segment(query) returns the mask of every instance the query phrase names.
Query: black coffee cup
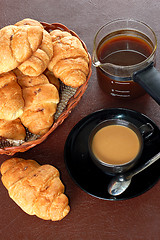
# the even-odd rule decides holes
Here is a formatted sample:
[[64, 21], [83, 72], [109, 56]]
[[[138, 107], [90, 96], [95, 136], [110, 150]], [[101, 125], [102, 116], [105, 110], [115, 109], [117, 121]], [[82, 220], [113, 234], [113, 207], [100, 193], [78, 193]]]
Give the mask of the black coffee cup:
[[[92, 130], [90, 134], [88, 143], [89, 151], [91, 158], [95, 165], [99, 168], [105, 173], [114, 175], [120, 173], [125, 172], [132, 168], [137, 163], [141, 156], [143, 149], [144, 145], [144, 141], [148, 139], [152, 134], [154, 130], [154, 129], [150, 123], [143, 124], [142, 126], [138, 127], [137, 127], [133, 124], [132, 123], [125, 120], [119, 119], [110, 119], [105, 121], [104, 121], [99, 124]], [[105, 128], [111, 126], [126, 127], [122, 129], [124, 129], [133, 132], [137, 139], [139, 146], [139, 148], [135, 156], [128, 160], [123, 163], [123, 162], [117, 164], [117, 162], [113, 162], [115, 161], [111, 159], [110, 158], [108, 162], [101, 158], [100, 155], [95, 154], [95, 151], [93, 147], [93, 144], [96, 134]], [[105, 150], [106, 151], [102, 151], [107, 154], [107, 146]], [[115, 149], [115, 146], [113, 146], [113, 149]], [[123, 139], [123, 136], [120, 137]], [[118, 156], [117, 154], [117, 158], [118, 160]], [[108, 135], [107, 138], [109, 138]]]

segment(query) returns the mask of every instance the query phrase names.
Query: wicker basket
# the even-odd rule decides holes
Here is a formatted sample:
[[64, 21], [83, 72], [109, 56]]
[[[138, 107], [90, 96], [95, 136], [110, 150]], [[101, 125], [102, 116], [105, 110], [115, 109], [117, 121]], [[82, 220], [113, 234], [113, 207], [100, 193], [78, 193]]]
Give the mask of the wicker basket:
[[[79, 38], [88, 54], [89, 58], [89, 74], [88, 74], [86, 82], [83, 85], [76, 89], [74, 89], [74, 91], [72, 95], [68, 95], [68, 99], [64, 106], [59, 114], [59, 115], [50, 129], [47, 133], [40, 137], [35, 140], [27, 141], [18, 146], [8, 146], [4, 144], [3, 148], [0, 148], [0, 154], [14, 155], [15, 153], [20, 152], [24, 152], [43, 142], [48, 136], [50, 134], [61, 124], [63, 123], [63, 122], [68, 116], [71, 112], [73, 108], [77, 105], [84, 93], [88, 85], [88, 82], [92, 72], [91, 67], [91, 58], [90, 54], [89, 54], [86, 46], [76, 33], [71, 30], [70, 30], [65, 26], [59, 23], [47, 24], [49, 23], [42, 22], [41, 24], [43, 25], [45, 29], [49, 32], [55, 29], [59, 29], [62, 30], [67, 31], [73, 35]], [[61, 101], [60, 99], [60, 103], [61, 105]]]

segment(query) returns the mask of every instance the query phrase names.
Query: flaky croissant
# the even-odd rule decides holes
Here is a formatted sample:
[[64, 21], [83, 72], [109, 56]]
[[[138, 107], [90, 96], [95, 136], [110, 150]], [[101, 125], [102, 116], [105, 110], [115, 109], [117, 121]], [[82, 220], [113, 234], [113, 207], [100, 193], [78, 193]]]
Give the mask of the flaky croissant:
[[5, 27], [0, 30], [0, 74], [3, 73], [10, 71], [14, 69], [20, 65], [21, 63], [25, 61], [32, 56], [32, 55], [38, 48], [41, 45], [43, 36], [43, 29], [39, 26], [31, 26], [27, 25], [23, 26], [18, 26], [10, 25]]
[[51, 30], [50, 34], [52, 38], [53, 48], [53, 56], [48, 65], [48, 69], [52, 72], [53, 72], [56, 78], [58, 78], [65, 84], [72, 87], [78, 87], [82, 85], [86, 80], [87, 74], [88, 76], [89, 69], [88, 65], [89, 61], [88, 55], [83, 46], [81, 42], [76, 36], [72, 36], [69, 32], [63, 31], [57, 29], [52, 31]]
[[26, 132], [24, 127], [21, 122], [19, 118], [17, 118], [17, 119], [9, 121], [2, 119], [0, 119], [0, 136], [1, 136], [7, 139], [22, 140], [24, 140], [26, 136]]
[[50, 165], [44, 165], [40, 166], [36, 161], [32, 160], [25, 160], [21, 158], [12, 158], [2, 163], [1, 167], [2, 181], [4, 185], [7, 189], [10, 197], [16, 202], [23, 211], [30, 215], [35, 215], [40, 218], [47, 220], [57, 221], [62, 219], [69, 213], [70, 209], [67, 196], [64, 193], [64, 186], [60, 179], [59, 171], [54, 167]]
[[4, 73], [0, 75], [0, 119], [9, 120], [14, 120], [18, 118], [22, 115], [24, 106], [24, 101], [22, 95], [22, 90], [18, 83], [17, 84], [17, 79], [14, 73], [12, 72], [7, 72], [9, 73]]
[[22, 93], [24, 100], [24, 108], [23, 113], [20, 117], [21, 121], [26, 128], [28, 128], [31, 133], [38, 135], [42, 135], [46, 133], [54, 122], [54, 115], [56, 111], [58, 102], [59, 102], [59, 93], [57, 89], [54, 85], [50, 83], [46, 76], [42, 74], [36, 77], [31, 77], [23, 75], [20, 71], [16, 69], [15, 73], [17, 76], [19, 85], [22, 87]]
[[38, 49], [32, 54], [32, 56], [25, 61], [20, 65], [19, 64], [18, 68], [24, 75], [34, 76], [37, 76], [43, 73], [47, 67], [53, 55], [53, 49], [52, 40], [50, 35], [43, 27], [39, 22], [33, 19], [23, 19], [23, 20], [15, 24], [17, 26], [40, 26], [43, 30], [43, 35], [42, 42]]

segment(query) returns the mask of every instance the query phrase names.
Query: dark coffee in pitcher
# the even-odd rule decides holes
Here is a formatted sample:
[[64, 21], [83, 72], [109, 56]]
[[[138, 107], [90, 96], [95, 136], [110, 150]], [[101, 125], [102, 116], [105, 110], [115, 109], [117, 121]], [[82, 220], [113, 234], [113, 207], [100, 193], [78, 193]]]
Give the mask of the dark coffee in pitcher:
[[[96, 52], [98, 60], [103, 64], [106, 63], [110, 63], [120, 67], [118, 71], [121, 71], [121, 67], [129, 68], [132, 66], [139, 64], [144, 61], [150, 56], [153, 51], [154, 47], [151, 40], [147, 36], [140, 32], [131, 30], [121, 30], [113, 32], [105, 36], [100, 42], [97, 48], [97, 52]], [[133, 98], [135, 97], [134, 93], [136, 92], [136, 97], [145, 94], [145, 90], [139, 85], [131, 80], [129, 75], [124, 76], [125, 81], [123, 81], [118, 77], [121, 73], [117, 71], [115, 67], [113, 73], [113, 74], [108, 73], [108, 66], [96, 67], [97, 72], [97, 76], [100, 87], [106, 92], [112, 96], [116, 97]]]

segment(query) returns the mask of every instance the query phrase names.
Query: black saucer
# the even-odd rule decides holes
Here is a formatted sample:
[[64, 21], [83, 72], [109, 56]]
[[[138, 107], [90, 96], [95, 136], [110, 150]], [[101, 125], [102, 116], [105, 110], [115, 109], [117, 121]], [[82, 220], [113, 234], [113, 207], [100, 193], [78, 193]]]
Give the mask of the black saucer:
[[109, 175], [105, 174], [95, 166], [90, 157], [88, 150], [88, 140], [91, 130], [99, 123], [107, 119], [123, 119], [129, 121], [138, 127], [148, 122], [154, 127], [154, 132], [150, 138], [145, 143], [141, 158], [138, 164], [139, 165], [143, 163], [160, 151], [160, 131], [153, 121], [146, 116], [138, 112], [127, 109], [118, 108], [112, 109], [101, 110], [93, 113], [87, 116], [78, 122], [71, 131], [67, 139], [64, 150], [65, 163], [70, 174], [73, 179], [78, 185], [82, 189], [86, 192], [91, 195], [102, 199], [111, 200], [123, 200], [132, 198], [137, 196], [145, 192], [151, 188], [155, 184], [156, 184], [160, 177], [160, 165], [158, 161], [142, 172], [137, 175], [133, 177], [131, 184], [125, 192], [119, 196], [115, 197], [110, 196], [107, 190], [108, 185], [112, 177]]

